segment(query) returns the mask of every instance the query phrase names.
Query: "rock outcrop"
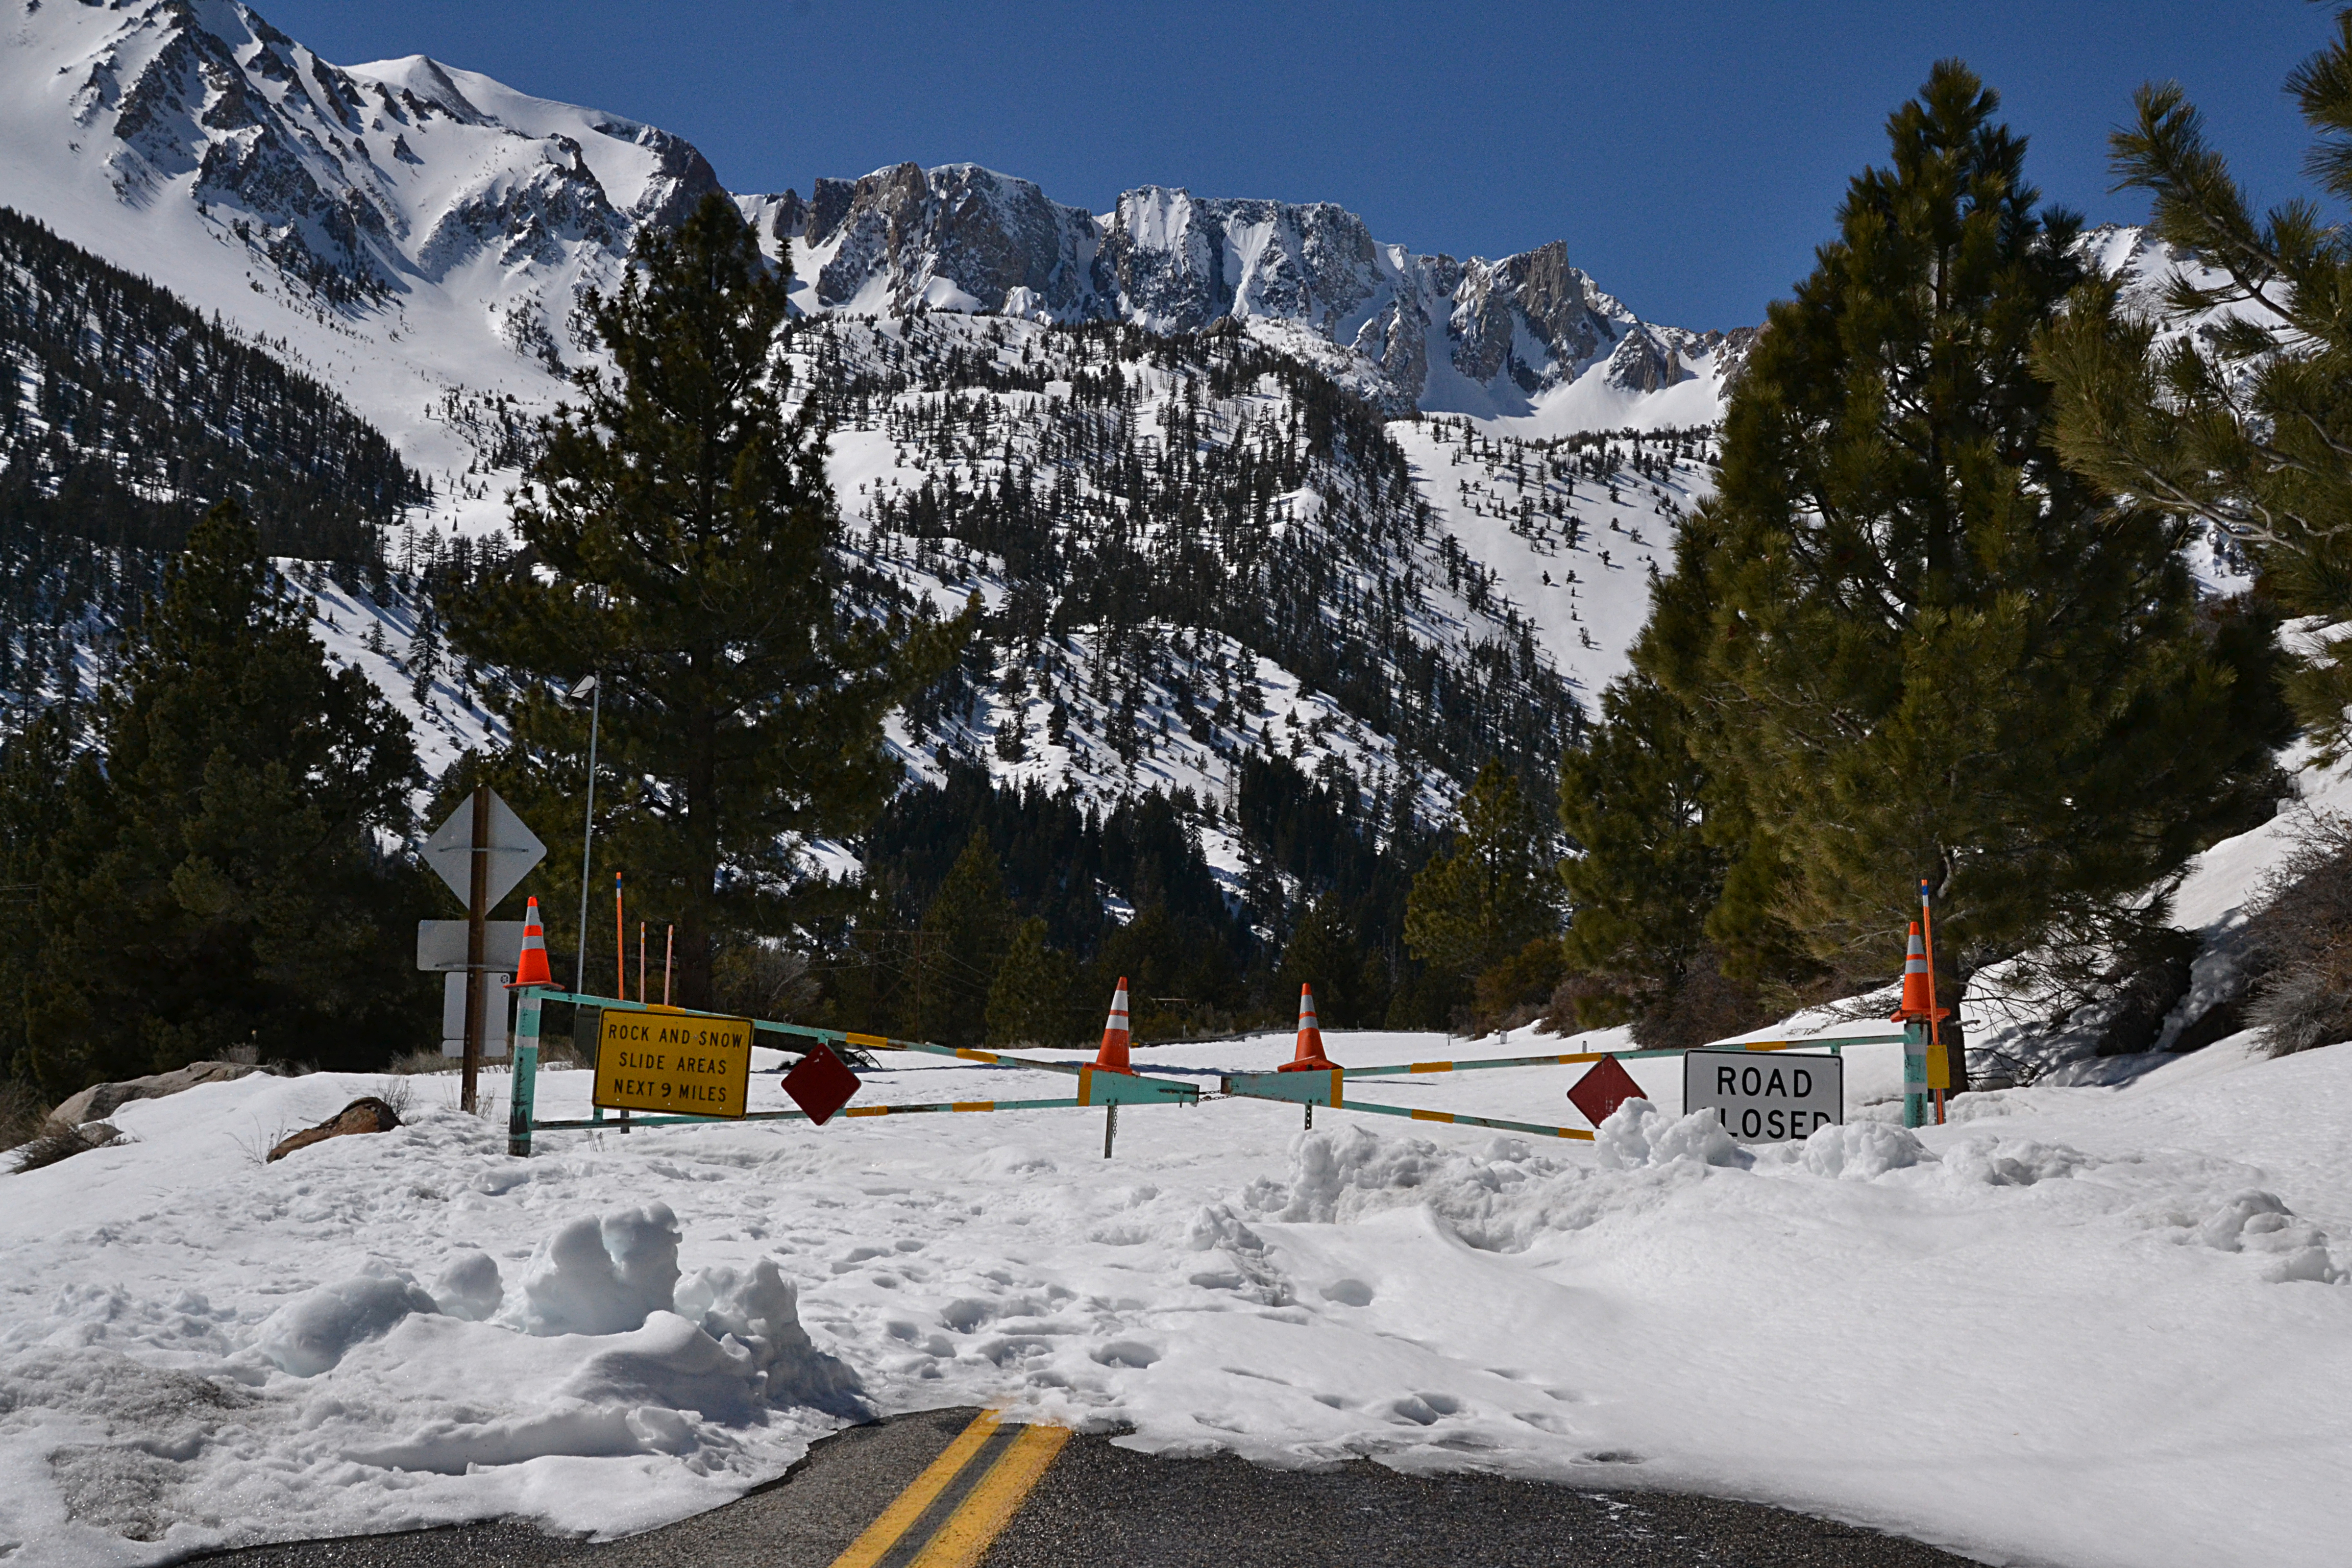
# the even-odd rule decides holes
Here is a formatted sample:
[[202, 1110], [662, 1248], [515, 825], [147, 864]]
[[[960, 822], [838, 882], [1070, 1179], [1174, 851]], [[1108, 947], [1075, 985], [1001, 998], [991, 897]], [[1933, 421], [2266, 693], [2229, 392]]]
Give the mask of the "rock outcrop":
[[266, 1162], [273, 1163], [294, 1152], [335, 1137], [388, 1131], [402, 1125], [392, 1105], [376, 1097], [363, 1097], [350, 1103], [342, 1110], [321, 1123], [287, 1137], [268, 1152]]
[[1419, 255], [1377, 242], [1360, 216], [1332, 204], [1198, 197], [1184, 189], [1150, 185], [1127, 192], [1099, 217], [1050, 200], [1035, 184], [966, 163], [925, 170], [908, 162], [851, 181], [819, 179], [805, 206], [794, 193], [743, 200], [778, 254], [814, 278], [803, 300], [809, 310], [900, 314], [921, 309], [1005, 313], [1057, 321], [1122, 321], [1161, 332], [1201, 332], [1221, 321], [1307, 333], [1361, 360], [1370, 392], [1399, 411], [1430, 405], [1433, 353], [1506, 411], [1597, 370], [1609, 388], [1636, 399], [1702, 373], [1727, 338], [1645, 323], [1570, 263], [1559, 241], [1495, 261]]
[[51, 1120], [71, 1127], [106, 1120], [123, 1105], [139, 1100], [163, 1098], [205, 1083], [229, 1081], [263, 1070], [254, 1065], [205, 1059], [169, 1072], [88, 1087], [58, 1104], [51, 1113]]

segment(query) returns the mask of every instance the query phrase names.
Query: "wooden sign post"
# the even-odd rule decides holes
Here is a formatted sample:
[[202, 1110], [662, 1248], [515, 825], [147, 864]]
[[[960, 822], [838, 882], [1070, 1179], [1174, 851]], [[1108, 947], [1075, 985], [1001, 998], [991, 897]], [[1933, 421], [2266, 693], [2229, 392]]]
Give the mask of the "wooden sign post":
[[478, 784], [469, 802], [453, 813], [427, 840], [424, 851], [427, 863], [467, 908], [464, 1064], [460, 1104], [469, 1115], [477, 1110], [477, 1081], [482, 1053], [487, 998], [487, 914], [544, 857], [545, 847], [502, 799], [485, 784]]

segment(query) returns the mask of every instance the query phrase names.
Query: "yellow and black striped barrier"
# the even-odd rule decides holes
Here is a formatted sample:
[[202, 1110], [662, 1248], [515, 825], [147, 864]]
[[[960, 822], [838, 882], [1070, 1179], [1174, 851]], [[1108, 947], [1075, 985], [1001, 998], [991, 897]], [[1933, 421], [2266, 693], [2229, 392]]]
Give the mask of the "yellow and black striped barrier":
[[[1564, 1053], [1499, 1058], [1479, 1058], [1298, 1071], [1228, 1075], [1221, 1079], [1221, 1091], [1227, 1096], [1282, 1101], [1305, 1105], [1310, 1121], [1314, 1106], [1416, 1120], [1487, 1128], [1574, 1140], [1591, 1141], [1593, 1131], [1365, 1102], [1347, 1098], [1346, 1079], [1439, 1074], [1486, 1069], [1565, 1066], [1683, 1056], [1681, 1049], [1653, 1049], [1637, 1051]], [[1769, 1052], [1802, 1047], [1828, 1047], [1833, 1055], [1843, 1046], [1903, 1042], [1906, 1036], [1894, 1034], [1736, 1043], [1713, 1048]]]
[[[1202, 1094], [1196, 1083], [1097, 1069], [1087, 1064], [1040, 1060], [1007, 1054], [755, 1019], [750, 1021], [755, 1032], [856, 1048], [908, 1052], [1003, 1067], [1033, 1069], [1076, 1078], [1077, 1093], [1073, 1097], [845, 1107], [838, 1114], [850, 1117], [1104, 1107], [1114, 1119], [1120, 1105], [1196, 1105]], [[729, 1116], [625, 1113], [619, 1121], [608, 1121], [601, 1105], [588, 1119], [541, 1120], [534, 1114], [540, 1009], [550, 1001], [614, 1012], [650, 1013], [671, 1016], [732, 1019], [733, 1016], [618, 1000], [535, 987], [521, 990], [516, 1031], [509, 1152], [527, 1157], [538, 1131], [613, 1130], [726, 1121], [821, 1121], [804, 1110], [749, 1111]]]
[[[1629, 1060], [1683, 1056], [1685, 1052], [1678, 1047], [1632, 1051], [1569, 1053], [1514, 1058], [1411, 1063], [1340, 1069], [1349, 1079], [1445, 1073], [1479, 1069], [1589, 1064], [1606, 1059]], [[1709, 1046], [1706, 1048], [1768, 1052], [1803, 1047], [1837, 1047], [1849, 1045], [1900, 1043], [1906, 1037], [1902, 1033], [1875, 1035], [1727, 1043]]]

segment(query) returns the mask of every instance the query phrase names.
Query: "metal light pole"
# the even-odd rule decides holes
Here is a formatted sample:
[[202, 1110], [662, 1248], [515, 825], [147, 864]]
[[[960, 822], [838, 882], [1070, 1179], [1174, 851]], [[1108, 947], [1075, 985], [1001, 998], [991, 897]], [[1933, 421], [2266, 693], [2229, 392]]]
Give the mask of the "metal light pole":
[[586, 913], [589, 893], [590, 860], [593, 846], [593, 801], [596, 750], [601, 704], [601, 682], [597, 675], [591, 674], [573, 686], [567, 696], [573, 701], [584, 694], [592, 697], [592, 728], [587, 775], [586, 806], [584, 825], [574, 992], [584, 995], [584, 971], [586, 942]]

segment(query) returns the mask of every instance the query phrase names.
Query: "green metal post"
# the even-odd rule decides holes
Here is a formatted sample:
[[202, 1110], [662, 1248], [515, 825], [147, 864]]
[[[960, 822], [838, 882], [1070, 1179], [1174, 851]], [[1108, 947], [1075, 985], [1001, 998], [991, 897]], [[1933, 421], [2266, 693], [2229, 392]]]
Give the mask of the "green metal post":
[[1904, 1124], [1906, 1129], [1916, 1129], [1924, 1125], [1927, 1120], [1929, 1104], [1926, 1054], [1928, 1047], [1929, 1031], [1926, 1022], [1916, 1021], [1906, 1024], [1904, 1039]]
[[513, 1046], [509, 1154], [525, 1158], [530, 1156], [541, 1003], [536, 990], [524, 990], [519, 1000]]

